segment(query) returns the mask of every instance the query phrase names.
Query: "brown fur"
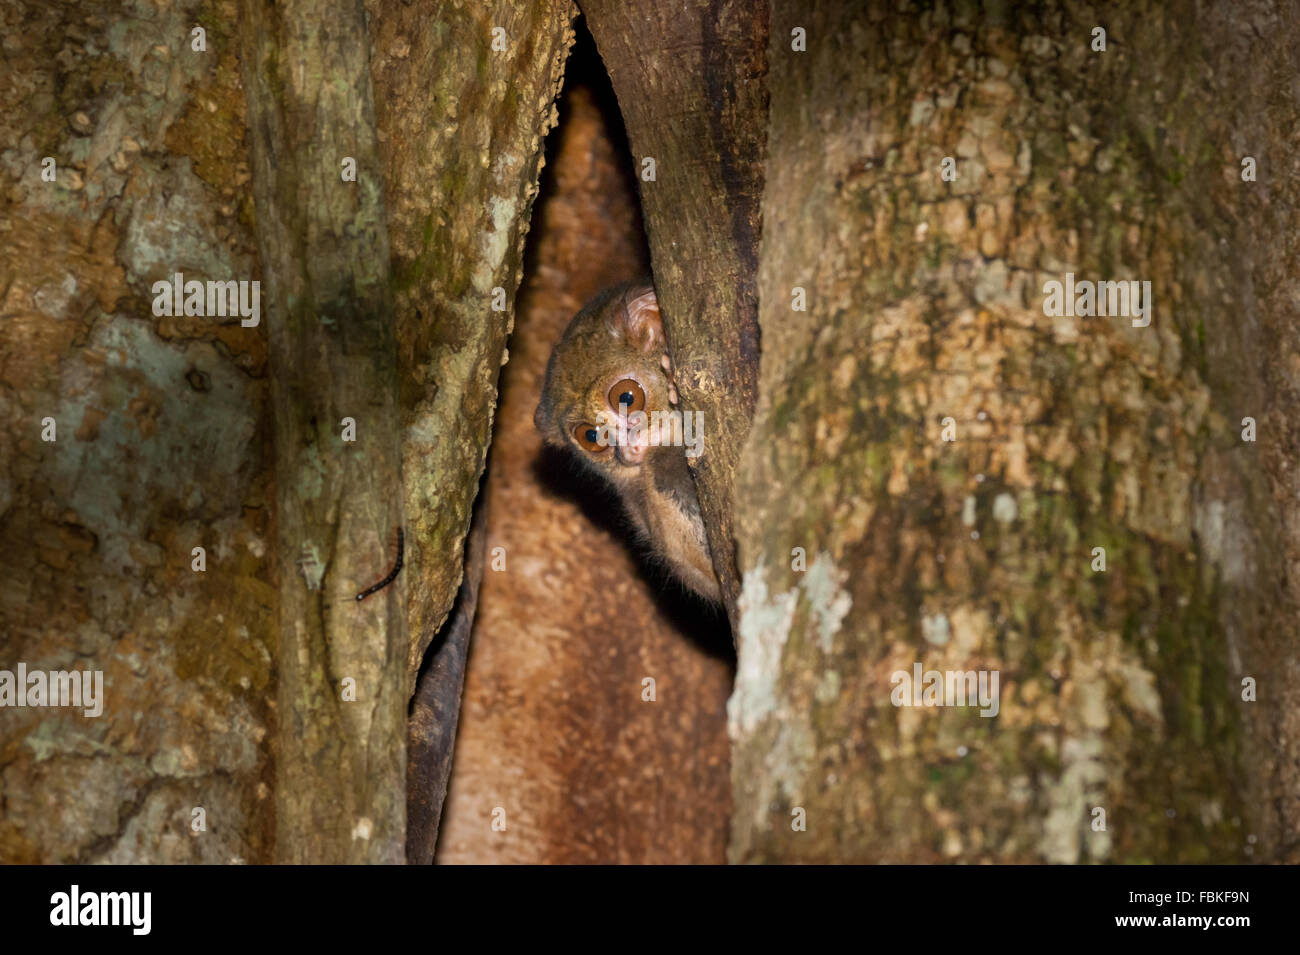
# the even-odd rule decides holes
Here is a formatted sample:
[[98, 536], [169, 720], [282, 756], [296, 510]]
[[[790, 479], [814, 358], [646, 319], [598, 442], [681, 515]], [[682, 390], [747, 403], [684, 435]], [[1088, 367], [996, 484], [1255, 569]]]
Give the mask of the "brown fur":
[[606, 479], [617, 491], [640, 536], [664, 566], [690, 590], [717, 603], [721, 597], [710, 556], [693, 480], [687, 467], [684, 448], [672, 446], [648, 446], [643, 457], [630, 462], [609, 446], [595, 451], [583, 447], [573, 432], [619, 414], [610, 399], [611, 387], [622, 379], [635, 379], [644, 390], [646, 421], [656, 412], [674, 411], [675, 393], [670, 373], [664, 366], [666, 345], [654, 289], [642, 283], [626, 282], [603, 290], [574, 317], [551, 355], [541, 397], [534, 416], [535, 425], [547, 443], [572, 451], [580, 461]]

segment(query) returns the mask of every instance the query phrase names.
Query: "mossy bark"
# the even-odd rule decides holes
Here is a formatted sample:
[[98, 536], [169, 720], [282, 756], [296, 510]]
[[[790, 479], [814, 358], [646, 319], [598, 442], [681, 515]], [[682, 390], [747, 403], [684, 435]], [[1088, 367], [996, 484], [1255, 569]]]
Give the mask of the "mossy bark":
[[[103, 713], [93, 718], [74, 708], [0, 706], [0, 863], [210, 864], [270, 862], [274, 675], [272, 626], [276, 601], [267, 444], [264, 328], [243, 328], [238, 317], [155, 314], [153, 284], [182, 271], [187, 279], [258, 280], [255, 240], [243, 212], [249, 190], [234, 0], [182, 0], [162, 6], [89, 0], [72, 5], [10, 0], [0, 3], [3, 67], [0, 73], [0, 392], [0, 669], [48, 667], [103, 672]], [[205, 53], [191, 48], [195, 22], [207, 27]], [[41, 440], [43, 417], [58, 425], [52, 441]], [[53, 181], [41, 177], [44, 156], [58, 164]], [[196, 830], [195, 807], [206, 810], [207, 830]]]
[[[405, 855], [406, 636], [406, 576], [362, 604], [354, 596], [385, 574], [395, 558], [396, 532], [403, 524], [395, 339], [389, 272], [389, 248], [371, 90], [361, 3], [305, 2], [275, 3], [247, 0], [243, 8], [244, 68], [258, 234], [266, 290], [276, 474], [279, 571], [278, 747], [276, 793], [276, 861], [302, 863], [401, 862]], [[356, 182], [343, 179], [345, 156], [356, 161]], [[355, 423], [355, 440], [345, 440], [345, 418]]]
[[[1287, 317], [1296, 272], [1297, 190], [1287, 146], [1298, 117], [1295, 88], [1297, 28], [1282, 4], [1138, 3], [1095, 10], [1072, 3], [927, 5], [926, 10], [775, 0], [769, 56], [770, 128], [759, 285], [763, 354], [758, 406], [737, 475], [740, 667], [730, 711], [735, 799], [733, 861], [1223, 862], [1296, 859], [1295, 652], [1281, 636], [1293, 627], [1297, 590], [1296, 479], [1284, 459], [1296, 444], [1296, 336]], [[1155, 308], [1148, 328], [1123, 317], [1047, 317], [1043, 286], [1069, 272], [1081, 280], [1149, 280]], [[923, 669], [1000, 671], [1000, 711], [986, 719], [974, 708], [893, 706], [894, 673]], [[1269, 423], [1255, 443], [1241, 440], [1243, 416]], [[1259, 181], [1242, 181], [1242, 157], [1258, 159]], [[1243, 677], [1259, 681], [1259, 702], [1243, 701]], [[793, 29], [806, 29], [807, 52], [792, 51]], [[807, 311], [792, 310], [795, 286], [806, 289]], [[1106, 50], [1092, 49], [1096, 26], [1106, 29]], [[955, 159], [956, 180], [942, 176], [944, 157]]]
[[[473, 600], [462, 600], [457, 617], [448, 620], [458, 593], [474, 592], [465, 582], [465, 542], [493, 428], [500, 369], [508, 360], [507, 339], [513, 328], [524, 246], [544, 158], [544, 137], [552, 125], [576, 10], [569, 0], [498, 0], [485, 4], [367, 0], [368, 32], [380, 138], [380, 157], [388, 204], [402, 421], [403, 490], [410, 569], [406, 606], [409, 641], [404, 680], [416, 699], [409, 724], [412, 828], [408, 842], [408, 860], [426, 863], [432, 856], [455, 743]], [[421, 665], [440, 630], [443, 634], [417, 685]]]
[[484, 4], [366, 0], [384, 185], [388, 198], [399, 359], [404, 495], [412, 569], [407, 609], [411, 641], [406, 671], [411, 691], [424, 654], [450, 612], [462, 578], [464, 544], [492, 430], [500, 368], [506, 361], [525, 240], [544, 156], [544, 137], [555, 121], [554, 105], [572, 35], [571, 22], [576, 10], [568, 0], [497, 0]]

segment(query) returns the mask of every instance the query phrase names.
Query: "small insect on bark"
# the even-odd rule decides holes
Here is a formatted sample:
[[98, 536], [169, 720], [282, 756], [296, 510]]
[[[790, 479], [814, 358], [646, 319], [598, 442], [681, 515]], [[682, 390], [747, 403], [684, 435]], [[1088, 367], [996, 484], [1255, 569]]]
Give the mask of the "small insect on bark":
[[370, 595], [386, 587], [393, 582], [402, 569], [404, 549], [404, 535], [402, 527], [397, 529], [397, 550], [396, 561], [391, 571], [382, 580], [355, 595], [358, 602], [362, 601]]

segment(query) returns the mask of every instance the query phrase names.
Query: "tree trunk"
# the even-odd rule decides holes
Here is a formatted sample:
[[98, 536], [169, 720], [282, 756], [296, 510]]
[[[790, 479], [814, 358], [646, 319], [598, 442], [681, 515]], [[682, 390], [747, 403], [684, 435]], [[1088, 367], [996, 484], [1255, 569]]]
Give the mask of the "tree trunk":
[[[545, 132], [555, 123], [555, 104], [572, 35], [573, 4], [566, 0], [523, 3], [507, 0], [475, 5], [366, 0], [383, 176], [387, 195], [398, 341], [404, 496], [410, 562], [406, 609], [410, 642], [406, 665], [406, 687], [419, 698], [411, 713], [411, 771], [419, 787], [409, 802], [418, 811], [408, 847], [413, 861], [427, 861], [433, 853], [458, 725], [460, 698], [470, 617], [447, 619], [462, 583], [464, 546], [492, 432], [500, 368], [506, 364], [524, 245], [543, 161]], [[418, 689], [415, 680], [438, 632], [444, 635]]]
[[[403, 577], [364, 604], [358, 596], [396, 560], [385, 541], [401, 548], [401, 478], [396, 395], [396, 359], [386, 217], [382, 198], [367, 51], [362, 4], [312, 0], [272, 5], [250, 0], [244, 5], [244, 60], [261, 256], [268, 293], [271, 387], [275, 434], [280, 574], [279, 635], [279, 753], [276, 792], [276, 852], [278, 861], [328, 863], [397, 862], [405, 856], [406, 620]], [[346, 181], [348, 159], [356, 162], [356, 182]]]
[[566, 0], [496, 0], [486, 5], [367, 0], [384, 184], [388, 196], [398, 339], [405, 501], [413, 567], [408, 598], [408, 624], [412, 639], [406, 668], [411, 690], [425, 652], [449, 613], [461, 582], [463, 547], [492, 429], [500, 367], [507, 361], [506, 343], [514, 321], [514, 296], [522, 275], [522, 253], [544, 156], [544, 137], [555, 121], [554, 105], [572, 35], [573, 4]]
[[[1298, 186], [1289, 144], [1297, 122], [1295, 76], [1300, 33], [1285, 4], [1132, 3], [1101, 17], [1070, 2], [979, 9], [961, 3], [902, 13], [881, 5], [775, 0], [769, 57], [771, 105], [759, 288], [763, 352], [758, 408], [737, 476], [740, 670], [730, 709], [734, 794], [733, 861], [1295, 862], [1297, 656], [1281, 636], [1293, 629], [1298, 587], [1297, 476], [1285, 460], [1297, 447], [1295, 291]], [[1079, 280], [1149, 280], [1155, 309], [1147, 328], [1124, 317], [1048, 317], [1044, 284], [1070, 272]], [[925, 670], [1000, 672], [997, 718], [966, 708], [894, 706], [890, 695], [918, 661]], [[1259, 182], [1242, 182], [1242, 156], [1258, 160]], [[1259, 420], [1259, 442], [1242, 441], [1244, 416]], [[1258, 680], [1259, 702], [1243, 701], [1243, 677]], [[791, 50], [794, 28], [806, 29], [807, 53]], [[792, 309], [794, 287], [806, 288], [807, 312]], [[1092, 50], [1095, 26], [1106, 28], [1106, 51]], [[943, 179], [944, 157], [955, 158], [956, 181]]]
[[[270, 861], [278, 803], [280, 858], [400, 860], [404, 712], [421, 659], [452, 604], [462, 572], [461, 547], [481, 473], [530, 207], [574, 11], [571, 3], [496, 3], [490, 12], [441, 3], [372, 2], [367, 24], [356, 5], [180, 0], [148, 15], [113, 4], [0, 3], [5, 31], [4, 168], [1, 403], [12, 426], [0, 451], [1, 668], [78, 665], [104, 672], [108, 698], [102, 720], [6, 708], [0, 715], [0, 857], [10, 861]], [[266, 281], [260, 327], [206, 317], [150, 315], [153, 282], [183, 271], [187, 279]], [[403, 524], [406, 568], [392, 586], [357, 605], [354, 594], [389, 571]], [[455, 737], [455, 722], [414, 726], [441, 753]], [[63, 813], [50, 813], [41, 793], [96, 792]], [[272, 339], [276, 436], [266, 416], [267, 339]], [[342, 416], [357, 419], [358, 442], [342, 444]], [[340, 700], [344, 676], [357, 679], [356, 707]], [[43, 418], [55, 419], [58, 441], [40, 440]], [[279, 619], [293, 652], [274, 654]], [[194, 547], [206, 548], [207, 572], [191, 569]], [[357, 182], [344, 181], [343, 157], [357, 160]], [[57, 181], [42, 180], [45, 156], [57, 160]], [[493, 50], [493, 25], [505, 28], [505, 50]], [[191, 827], [193, 810], [204, 809], [209, 828]], [[508, 293], [504, 312], [493, 310], [495, 288]], [[464, 674], [443, 668], [447, 691]], [[253, 139], [245, 138], [245, 91]], [[275, 456], [278, 488], [265, 466]]]
[[[0, 2], [4, 68], [0, 73], [0, 476], [0, 670], [54, 669], [103, 674], [102, 712], [95, 716], [74, 708], [0, 707], [0, 861], [8, 863], [257, 863], [271, 860], [275, 674], [272, 626], [277, 602], [266, 418], [266, 323], [246, 329], [237, 317], [155, 315], [153, 285], [181, 271], [187, 280], [259, 280], [240, 80], [237, 4], [183, 0], [157, 7], [90, 0], [74, 4]], [[193, 29], [206, 28], [204, 52], [194, 50]], [[54, 181], [42, 179], [44, 157], [56, 161]], [[51, 442], [41, 438], [45, 417], [55, 419]]]

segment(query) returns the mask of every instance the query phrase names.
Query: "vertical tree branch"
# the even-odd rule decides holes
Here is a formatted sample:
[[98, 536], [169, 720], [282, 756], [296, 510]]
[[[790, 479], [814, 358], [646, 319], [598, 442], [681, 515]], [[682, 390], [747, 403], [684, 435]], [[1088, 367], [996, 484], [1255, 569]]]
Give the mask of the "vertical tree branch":
[[477, 502], [466, 547], [464, 575], [455, 605], [441, 633], [441, 638], [429, 648], [426, 664], [419, 676], [408, 725], [407, 863], [425, 866], [433, 862], [453, 761], [471, 635], [477, 613], [480, 586], [485, 565], [488, 500], [485, 487]]
[[[389, 247], [378, 156], [363, 8], [359, 0], [244, 0], [243, 46], [258, 236], [268, 296], [267, 324], [275, 434], [280, 580], [279, 723], [276, 800], [276, 857], [280, 862], [317, 863], [399, 862], [404, 858], [406, 665], [408, 649], [402, 596], [407, 576], [361, 604], [356, 593], [384, 575], [393, 560], [392, 534], [402, 523], [393, 311], [389, 286]], [[356, 160], [356, 182], [343, 181], [344, 158]], [[345, 417], [355, 420], [356, 442], [342, 440]]]
[[573, 4], [567, 0], [498, 0], [470, 5], [434, 0], [367, 0], [377, 114], [385, 135], [379, 145], [389, 213], [399, 357], [405, 504], [414, 572], [409, 579], [407, 680], [411, 692], [426, 649], [448, 616], [462, 578], [463, 548], [492, 430], [500, 368], [507, 360], [506, 343], [514, 322], [514, 296], [522, 275], [522, 254], [543, 161], [545, 134], [555, 122], [554, 105], [572, 35]]

